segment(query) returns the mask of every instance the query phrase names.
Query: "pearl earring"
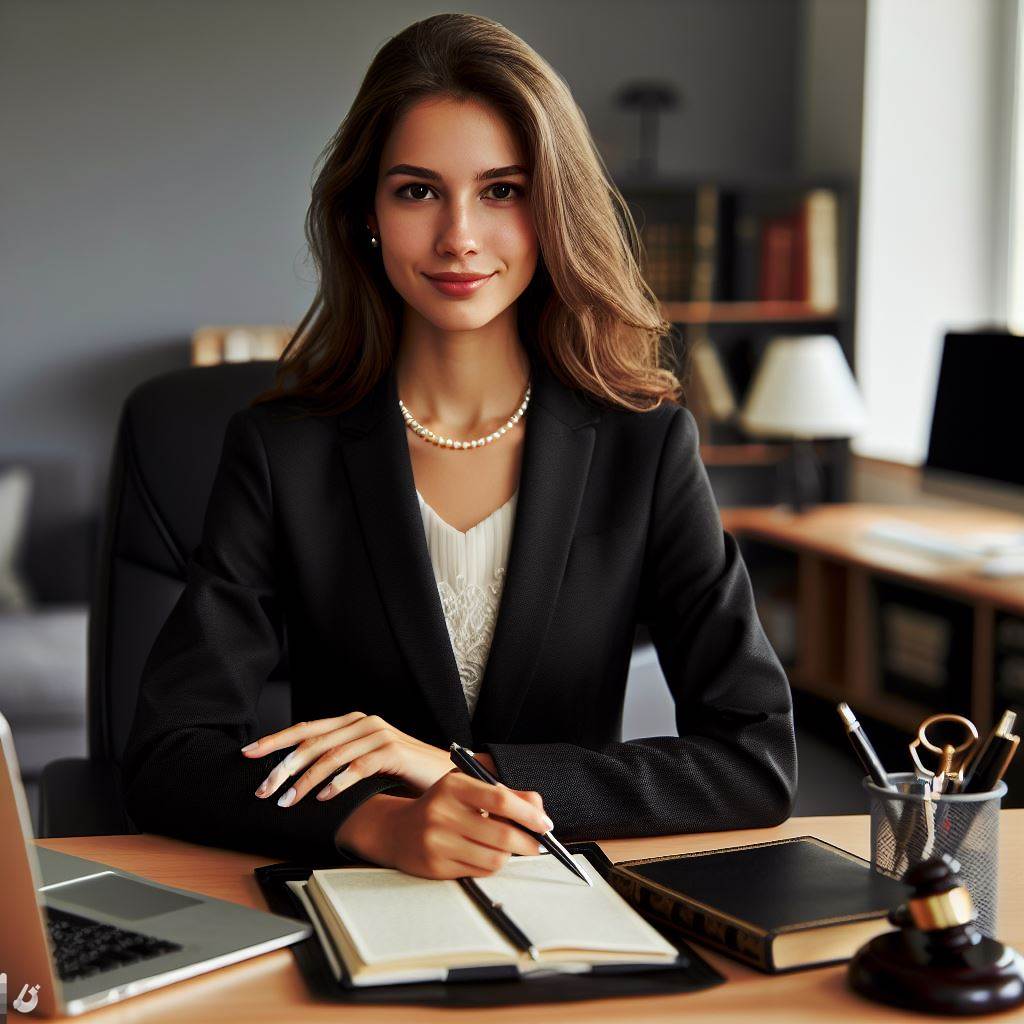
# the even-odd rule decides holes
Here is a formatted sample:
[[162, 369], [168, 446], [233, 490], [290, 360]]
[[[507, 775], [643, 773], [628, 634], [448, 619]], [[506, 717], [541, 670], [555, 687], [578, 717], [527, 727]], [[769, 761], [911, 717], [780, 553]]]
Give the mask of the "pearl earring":
[[379, 241], [375, 234], [371, 233], [369, 241], [370, 246], [375, 248], [379, 247]]

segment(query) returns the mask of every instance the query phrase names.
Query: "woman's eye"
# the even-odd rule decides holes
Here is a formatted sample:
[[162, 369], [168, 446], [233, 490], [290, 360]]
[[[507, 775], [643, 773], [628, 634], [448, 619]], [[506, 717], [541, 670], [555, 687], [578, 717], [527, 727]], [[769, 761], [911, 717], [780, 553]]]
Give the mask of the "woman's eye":
[[491, 186], [490, 189], [510, 190], [510, 194], [505, 194], [498, 196], [491, 197], [501, 201], [509, 201], [517, 195], [521, 195], [523, 191], [520, 187], [510, 183], [498, 183]]
[[[500, 202], [509, 202], [518, 196], [523, 194], [524, 190], [520, 187], [511, 183], [497, 183], [490, 186], [486, 191], [492, 193], [499, 189], [502, 194], [490, 194], [490, 198]], [[418, 183], [410, 183], [398, 189], [396, 193], [399, 197], [420, 201], [424, 201], [433, 190], [430, 186]]]
[[[417, 190], [425, 190], [427, 193], [433, 190], [428, 186], [421, 184], [412, 183], [397, 190], [397, 195], [401, 196], [408, 191]], [[425, 198], [424, 194], [411, 194], [407, 197], [412, 199], [421, 200]]]

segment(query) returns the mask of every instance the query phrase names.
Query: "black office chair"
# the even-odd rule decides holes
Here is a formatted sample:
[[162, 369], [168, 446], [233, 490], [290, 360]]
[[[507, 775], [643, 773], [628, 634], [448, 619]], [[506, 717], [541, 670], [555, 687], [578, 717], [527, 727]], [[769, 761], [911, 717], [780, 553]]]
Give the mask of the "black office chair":
[[[204, 516], [229, 417], [272, 383], [274, 363], [265, 361], [186, 369], [159, 376], [137, 387], [125, 401], [114, 446], [96, 583], [90, 612], [87, 689], [88, 757], [53, 761], [43, 769], [40, 786], [40, 837], [138, 833], [125, 810], [120, 785], [120, 764], [133, 718], [141, 672], [156, 637], [184, 587], [187, 560], [200, 541]], [[275, 731], [291, 723], [287, 650], [261, 693], [258, 711], [262, 732]]]

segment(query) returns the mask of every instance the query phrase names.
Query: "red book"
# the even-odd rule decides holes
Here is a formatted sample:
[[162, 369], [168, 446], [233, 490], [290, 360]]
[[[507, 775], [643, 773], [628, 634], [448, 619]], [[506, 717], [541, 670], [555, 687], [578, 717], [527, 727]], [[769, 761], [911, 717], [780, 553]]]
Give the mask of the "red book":
[[760, 301], [784, 301], [789, 299], [792, 286], [795, 239], [795, 226], [792, 216], [766, 218], [762, 232], [761, 261], [759, 296]]
[[793, 234], [792, 267], [792, 275], [789, 298], [795, 301], [805, 302], [809, 299], [808, 274], [809, 247], [808, 210], [806, 204], [802, 204], [800, 210], [792, 216]]

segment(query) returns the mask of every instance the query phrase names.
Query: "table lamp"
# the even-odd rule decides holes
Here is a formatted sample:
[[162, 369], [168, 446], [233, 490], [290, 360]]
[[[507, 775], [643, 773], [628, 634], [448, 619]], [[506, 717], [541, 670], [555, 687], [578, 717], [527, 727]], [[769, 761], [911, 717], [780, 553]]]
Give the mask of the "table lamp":
[[785, 439], [793, 441], [791, 464], [793, 509], [798, 512], [808, 503], [818, 501], [821, 489], [817, 464], [811, 443], [815, 439], [852, 437], [862, 429], [866, 419], [865, 408], [848, 364], [836, 338], [827, 334], [772, 338], [767, 347], [739, 416], [739, 423], [750, 435]]

